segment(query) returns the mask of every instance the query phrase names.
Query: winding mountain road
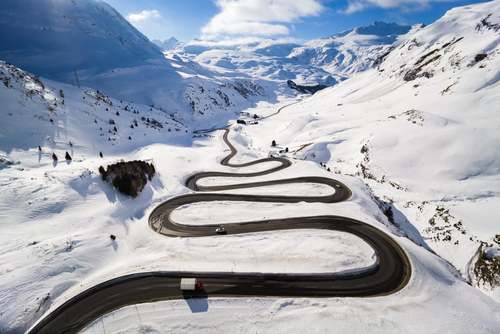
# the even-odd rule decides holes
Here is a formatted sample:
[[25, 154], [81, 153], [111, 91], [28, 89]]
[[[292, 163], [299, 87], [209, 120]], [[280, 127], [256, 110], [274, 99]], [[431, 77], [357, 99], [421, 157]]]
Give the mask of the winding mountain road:
[[[161, 300], [214, 296], [237, 297], [250, 296], [301, 297], [365, 297], [391, 294], [403, 288], [409, 280], [411, 273], [410, 261], [399, 245], [389, 236], [375, 227], [350, 218], [338, 216], [311, 216], [297, 217], [259, 221], [237, 222], [223, 225], [229, 234], [299, 229], [318, 229], [347, 232], [355, 235], [370, 245], [376, 253], [377, 261], [375, 265], [363, 270], [349, 273], [282, 274], [275, 273], [201, 272], [150, 272], [127, 275], [113, 279], [95, 286], [77, 295], [60, 306], [37, 323], [28, 333], [76, 333], [95, 320], [109, 312], [128, 305]], [[260, 172], [244, 173], [204, 172], [193, 175], [186, 182], [187, 187], [198, 192], [216, 191], [296, 183], [313, 183], [327, 185], [334, 189], [333, 194], [324, 196], [268, 196], [213, 193], [194, 193], [173, 198], [156, 207], [149, 217], [150, 227], [158, 233], [171, 237], [200, 237], [217, 235], [215, 230], [218, 224], [198, 226], [182, 225], [171, 220], [171, 213], [181, 206], [199, 202], [234, 201], [285, 203], [312, 202], [332, 203], [344, 201], [350, 198], [351, 192], [345, 185], [333, 179], [321, 177], [302, 177], [278, 180], [218, 186], [198, 186], [198, 180], [209, 177], [249, 177], [269, 174], [289, 167], [292, 162], [283, 158], [266, 158], [242, 164], [233, 164], [229, 161], [236, 155], [237, 151], [228, 139], [229, 130], [226, 128], [223, 139], [232, 152], [221, 161], [222, 165], [230, 167], [246, 167], [268, 162], [279, 162], [278, 166]], [[181, 277], [196, 277], [203, 281], [205, 289], [203, 293], [183, 294], [179, 287]]]

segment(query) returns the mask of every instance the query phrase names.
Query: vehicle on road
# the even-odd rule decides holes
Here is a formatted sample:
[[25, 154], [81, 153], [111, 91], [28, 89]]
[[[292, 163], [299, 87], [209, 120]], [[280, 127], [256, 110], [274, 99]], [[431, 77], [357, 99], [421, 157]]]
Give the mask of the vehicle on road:
[[196, 278], [181, 278], [180, 285], [180, 289], [183, 291], [199, 291], [203, 290], [203, 285], [202, 281]]
[[218, 226], [220, 227], [217, 227], [215, 231], [217, 233], [215, 234], [223, 235], [227, 234], [227, 232], [223, 226]]
[[237, 121], [237, 125], [238, 124], [246, 125], [248, 123], [244, 120], [238, 119]]

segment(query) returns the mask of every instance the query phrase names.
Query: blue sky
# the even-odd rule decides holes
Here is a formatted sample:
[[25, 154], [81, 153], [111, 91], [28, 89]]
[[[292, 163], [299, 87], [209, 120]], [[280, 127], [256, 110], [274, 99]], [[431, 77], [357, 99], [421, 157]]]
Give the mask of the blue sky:
[[173, 36], [183, 41], [188, 41], [194, 38], [211, 39], [233, 39], [249, 37], [258, 38], [291, 38], [303, 40], [327, 36], [356, 26], [365, 25], [378, 21], [395, 22], [403, 24], [430, 23], [444, 14], [449, 8], [485, 1], [463, 0], [299, 0], [133, 0], [105, 0], [114, 7], [143, 33], [151, 39], [164, 39]]

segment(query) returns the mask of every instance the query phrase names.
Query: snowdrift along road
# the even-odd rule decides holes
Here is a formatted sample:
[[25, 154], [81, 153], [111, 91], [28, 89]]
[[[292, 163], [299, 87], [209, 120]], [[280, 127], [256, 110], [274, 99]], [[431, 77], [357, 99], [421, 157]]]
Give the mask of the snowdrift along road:
[[[292, 274], [262, 273], [208, 272], [150, 272], [127, 275], [113, 279], [95, 286], [74, 297], [59, 307], [34, 326], [28, 333], [75, 333], [103, 315], [124, 306], [152, 301], [190, 297], [225, 296], [271, 296], [332, 297], [337, 296], [364, 297], [390, 294], [398, 291], [408, 284], [411, 272], [411, 266], [408, 258], [400, 246], [391, 238], [380, 230], [372, 226], [346, 217], [336, 216], [308, 216], [262, 221], [255, 221], [224, 224], [227, 234], [236, 234], [268, 231], [298, 229], [323, 229], [347, 232], [357, 236], [369, 244], [376, 252], [378, 259], [375, 265], [366, 269], [344, 273]], [[230, 160], [238, 153], [228, 139], [229, 130], [226, 128], [223, 139], [232, 152], [221, 161], [222, 165], [230, 167], [244, 167], [273, 161], [280, 162], [279, 166], [263, 171], [251, 173], [238, 173], [204, 172], [193, 175], [186, 182], [186, 187], [196, 191], [214, 191], [306, 182], [323, 184], [332, 187], [335, 191], [332, 195], [322, 196], [266, 196], [210, 193], [206, 194], [191, 194], [173, 198], [158, 206], [150, 215], [149, 222], [152, 229], [166, 236], [197, 237], [216, 235], [216, 229], [219, 225], [190, 226], [177, 224], [170, 217], [171, 213], [180, 206], [199, 202], [223, 201], [276, 202], [280, 203], [315, 202], [334, 203], [344, 201], [350, 198], [352, 192], [344, 184], [332, 179], [321, 177], [303, 177], [270, 181], [219, 186], [198, 186], [196, 181], [208, 177], [249, 177], [269, 174], [290, 166], [292, 162], [283, 158], [267, 158], [241, 164], [231, 164]], [[181, 277], [192, 277], [201, 279], [204, 283], [204, 291], [191, 293], [187, 296], [178, 288]]]

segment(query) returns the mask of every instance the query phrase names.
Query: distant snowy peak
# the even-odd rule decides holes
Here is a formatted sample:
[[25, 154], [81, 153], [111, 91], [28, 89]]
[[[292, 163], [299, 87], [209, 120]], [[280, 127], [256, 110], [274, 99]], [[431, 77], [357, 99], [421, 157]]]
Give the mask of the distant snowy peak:
[[139, 65], [148, 60], [162, 58], [160, 50], [128, 22], [114, 9], [102, 0], [81, 0], [77, 1], [67, 0], [3, 0], [0, 9], [0, 58], [27, 70], [49, 78], [69, 82], [73, 80], [74, 70], [96, 72], [101, 72], [112, 68]]
[[370, 68], [381, 55], [387, 53], [390, 46], [400, 35], [408, 32], [412, 27], [390, 23], [376, 22], [369, 26], [356, 28], [325, 38], [308, 41], [302, 45], [298, 44], [292, 40], [279, 40], [251, 41], [237, 45], [227, 45], [219, 43], [195, 40], [188, 43], [177, 50], [188, 57], [201, 64], [225, 73], [232, 72], [239, 72], [244, 75], [269, 80], [285, 82], [291, 80], [301, 85], [314, 85], [318, 84], [333, 85], [349, 77], [355, 73]]
[[255, 47], [252, 51], [258, 54], [267, 56], [272, 57], [287, 57], [292, 51], [294, 49], [301, 45], [294, 43], [284, 43], [278, 42], [280, 43], [262, 43]]
[[158, 39], [151, 41], [156, 45], [163, 51], [168, 51], [173, 49], [179, 46], [180, 42], [174, 37], [170, 37], [170, 38], [163, 40], [158, 40]]
[[302, 64], [311, 64], [322, 67], [325, 70], [330, 73], [346, 77], [356, 72], [359, 72], [371, 67], [379, 56], [387, 51], [390, 45], [395, 42], [400, 35], [405, 34], [412, 28], [409, 26], [404, 26], [393, 23], [376, 22], [368, 26], [355, 28], [329, 37], [308, 41], [304, 46], [296, 48], [287, 57]]

